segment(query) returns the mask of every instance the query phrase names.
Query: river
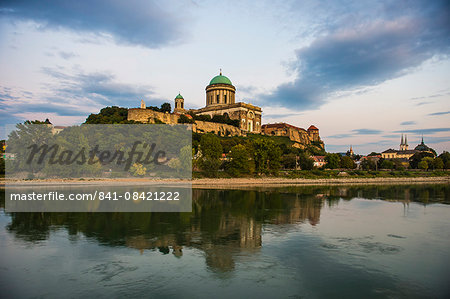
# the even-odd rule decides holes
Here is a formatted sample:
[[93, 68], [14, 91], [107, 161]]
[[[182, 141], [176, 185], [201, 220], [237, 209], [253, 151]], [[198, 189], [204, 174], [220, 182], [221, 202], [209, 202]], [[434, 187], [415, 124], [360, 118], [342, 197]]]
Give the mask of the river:
[[316, 186], [270, 188], [251, 188], [236, 190], [194, 189], [192, 194], [193, 208], [192, 213], [7, 213], [4, 209], [5, 200], [3, 191], [0, 204], [0, 298], [116, 298], [121, 297], [176, 298], [220, 297], [251, 298], [381, 298], [385, 297], [418, 298], [429, 297], [444, 298], [450, 296], [450, 187], [447, 183], [438, 185]]

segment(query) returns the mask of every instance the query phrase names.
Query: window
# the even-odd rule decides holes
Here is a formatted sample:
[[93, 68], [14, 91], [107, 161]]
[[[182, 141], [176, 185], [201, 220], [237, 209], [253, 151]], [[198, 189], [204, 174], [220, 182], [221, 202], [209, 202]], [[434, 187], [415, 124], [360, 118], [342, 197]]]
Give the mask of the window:
[[184, 104], [183, 101], [182, 103], [181, 101], [181, 107], [183, 110], [184, 106], [183, 108]]
[[216, 98], [217, 103], [219, 103], [219, 97], [221, 96], [217, 95]]
[[224, 103], [227, 103], [227, 95], [224, 95]]

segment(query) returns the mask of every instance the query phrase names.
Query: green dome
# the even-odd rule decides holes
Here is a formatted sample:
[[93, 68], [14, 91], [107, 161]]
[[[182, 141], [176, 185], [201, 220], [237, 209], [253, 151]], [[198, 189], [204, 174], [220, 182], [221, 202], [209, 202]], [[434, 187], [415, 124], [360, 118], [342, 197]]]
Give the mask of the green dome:
[[217, 76], [216, 76], [210, 81], [209, 85], [216, 84], [225, 84], [232, 85], [232, 84], [229, 78], [221, 74]]
[[180, 93], [176, 96], [175, 100], [176, 99], [184, 99]]

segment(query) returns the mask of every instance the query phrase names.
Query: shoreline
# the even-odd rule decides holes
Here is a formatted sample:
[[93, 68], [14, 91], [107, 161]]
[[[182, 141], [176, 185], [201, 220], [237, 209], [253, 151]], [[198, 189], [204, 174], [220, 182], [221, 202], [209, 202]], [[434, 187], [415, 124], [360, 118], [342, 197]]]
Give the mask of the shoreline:
[[140, 186], [147, 185], [177, 185], [181, 184], [192, 185], [192, 188], [209, 188], [222, 189], [228, 187], [271, 187], [294, 186], [319, 185], [355, 185], [368, 184], [372, 185], [415, 184], [450, 184], [450, 176], [444, 176], [442, 177], [384, 178], [341, 178], [319, 179], [310, 179], [298, 178], [294, 179], [284, 178], [205, 178], [189, 180], [171, 179], [141, 179], [137, 178], [113, 179], [96, 179], [98, 178], [80, 180], [70, 179], [60, 179], [32, 180], [28, 181], [22, 180], [7, 181], [3, 180], [1, 183], [0, 188], [4, 188], [6, 182], [10, 186], [25, 186], [86, 185], [101, 185], [105, 186], [112, 185], [118, 186], [125, 185], [136, 185]]

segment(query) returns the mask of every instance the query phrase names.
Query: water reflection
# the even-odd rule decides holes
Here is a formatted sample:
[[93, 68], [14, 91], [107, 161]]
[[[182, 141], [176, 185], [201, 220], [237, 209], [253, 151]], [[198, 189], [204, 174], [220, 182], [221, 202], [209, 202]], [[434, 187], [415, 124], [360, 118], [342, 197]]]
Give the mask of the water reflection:
[[[450, 262], [448, 252], [450, 235], [449, 206], [441, 205], [450, 203], [450, 185], [382, 186], [313, 186], [245, 189], [237, 190], [193, 189], [193, 211], [189, 213], [10, 213], [0, 212], [0, 288], [17, 297], [60, 297], [63, 293], [71, 297], [218, 297], [284, 297], [300, 297], [329, 298], [339, 294], [361, 298], [394, 297], [444, 297], [448, 292], [447, 278], [450, 274]], [[0, 193], [0, 209], [4, 209], [4, 193]], [[87, 192], [96, 187], [86, 187]]]
[[[264, 224], [272, 224], [281, 231], [289, 230], [289, 224], [308, 223], [312, 226], [320, 224], [321, 209], [325, 206], [333, 207], [340, 199], [349, 200], [356, 198], [379, 199], [404, 202], [407, 206], [410, 201], [418, 201], [423, 203], [436, 202], [449, 203], [449, 185], [416, 186], [321, 186], [285, 187], [273, 189], [257, 188], [250, 190], [233, 190], [193, 189], [193, 213], [10, 213], [11, 220], [6, 229], [19, 239], [34, 243], [48, 239], [52, 231], [65, 229], [73, 240], [80, 234], [101, 244], [111, 246], [124, 246], [138, 250], [142, 253], [146, 250], [156, 250], [164, 254], [171, 254], [182, 259], [184, 247], [199, 249], [204, 252], [207, 265], [214, 271], [231, 271], [235, 269], [235, 256], [246, 252], [250, 254], [259, 251], [262, 245], [262, 233]], [[0, 205], [4, 209], [4, 193], [2, 193]]]

